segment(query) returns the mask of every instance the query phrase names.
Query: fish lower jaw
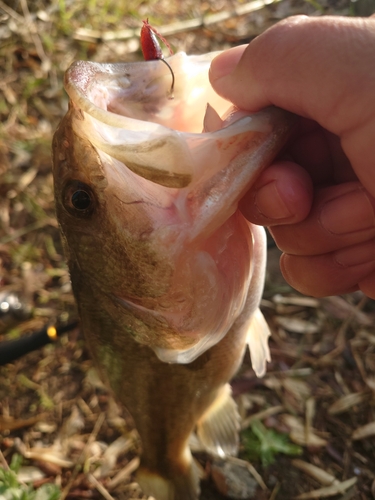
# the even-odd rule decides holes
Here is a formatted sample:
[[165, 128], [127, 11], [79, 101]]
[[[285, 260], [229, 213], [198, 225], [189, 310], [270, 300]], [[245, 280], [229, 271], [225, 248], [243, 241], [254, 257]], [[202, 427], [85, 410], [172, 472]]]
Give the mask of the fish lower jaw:
[[153, 347], [153, 351], [154, 351], [159, 360], [165, 363], [188, 364], [192, 362], [205, 352], [211, 347], [222, 339], [215, 336], [206, 336], [202, 338], [195, 344], [193, 346], [183, 350], [172, 349], [157, 347]]

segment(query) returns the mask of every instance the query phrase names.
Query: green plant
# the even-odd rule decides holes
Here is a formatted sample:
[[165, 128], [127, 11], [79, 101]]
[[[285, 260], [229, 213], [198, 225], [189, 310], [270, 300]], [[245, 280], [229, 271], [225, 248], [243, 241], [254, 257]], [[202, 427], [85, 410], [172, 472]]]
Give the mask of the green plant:
[[254, 420], [251, 425], [251, 428], [247, 430], [242, 434], [242, 438], [245, 458], [251, 461], [256, 460], [260, 460], [263, 466], [267, 466], [271, 464], [275, 461], [275, 457], [279, 452], [288, 455], [299, 455], [303, 452], [301, 447], [290, 442], [288, 435], [278, 432], [273, 429], [268, 429], [258, 420]]
[[17, 473], [22, 464], [22, 458], [20, 455], [14, 454], [9, 469], [0, 468], [0, 500], [58, 500], [61, 493], [59, 489], [56, 485], [48, 483], [36, 489], [34, 489], [31, 485], [27, 485], [19, 482], [17, 478]]

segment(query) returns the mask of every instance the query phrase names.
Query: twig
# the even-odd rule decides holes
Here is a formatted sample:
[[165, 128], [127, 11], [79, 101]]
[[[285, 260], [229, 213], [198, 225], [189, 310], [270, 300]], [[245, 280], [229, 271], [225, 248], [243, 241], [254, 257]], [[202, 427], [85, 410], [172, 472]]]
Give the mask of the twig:
[[336, 337], [335, 342], [336, 347], [331, 351], [324, 355], [320, 357], [319, 363], [323, 363], [327, 361], [331, 361], [335, 357], [339, 356], [344, 350], [347, 344], [345, 339], [348, 329], [352, 323], [355, 319], [357, 311], [361, 311], [364, 307], [368, 300], [368, 299], [365, 295], [355, 307], [351, 314], [348, 317], [341, 325], [339, 329]]
[[252, 421], [257, 420], [263, 420], [284, 410], [284, 408], [282, 405], [278, 405], [266, 409], [251, 415], [242, 421], [241, 426], [241, 430], [247, 429], [250, 425]]
[[92, 474], [88, 474], [88, 478], [89, 480], [99, 492], [106, 500], [115, 500], [114, 497], [112, 497], [108, 491]]
[[344, 494], [346, 490], [347, 490], [356, 484], [358, 477], [353, 477], [349, 479], [340, 483], [316, 490], [310, 491], [312, 492], [303, 493], [296, 497], [293, 497], [297, 500], [302, 500], [319, 499], [327, 497], [335, 496], [339, 494]]
[[246, 466], [247, 468], [254, 478], [258, 483], [262, 489], [264, 491], [268, 491], [268, 489], [262, 477], [261, 476], [257, 471], [253, 465], [248, 462], [247, 462]]
[[1, 0], [0, 1], [0, 9], [1, 9], [7, 14], [14, 19], [19, 22], [23, 22], [24, 21], [22, 17], [15, 11], [7, 5]]
[[0, 451], [0, 463], [1, 463], [3, 468], [6, 470], [10, 470], [10, 468], [1, 450]]
[[57, 228], [57, 223], [55, 219], [48, 217], [39, 220], [35, 221], [35, 222], [28, 225], [15, 231], [11, 235], [7, 235], [0, 239], [0, 244], [4, 244], [9, 243], [20, 237], [24, 236], [30, 232], [40, 229], [46, 226], [46, 225], [50, 225]]
[[307, 399], [305, 406], [305, 436], [306, 442], [309, 442], [310, 433], [311, 433], [313, 419], [315, 415], [315, 406], [316, 402], [314, 398], [312, 397], [311, 397]]
[[227, 457], [227, 460], [233, 463], [235, 463], [246, 468], [247, 468], [250, 473], [254, 478], [262, 489], [264, 491], [268, 491], [268, 488], [265, 483], [262, 477], [261, 476], [253, 466], [253, 465], [248, 462], [243, 460], [236, 457]]
[[346, 344], [346, 334], [348, 329], [351, 325], [353, 321], [356, 317], [357, 312], [362, 310], [368, 301], [368, 296], [363, 296], [356, 306], [353, 309], [351, 313], [346, 320], [342, 323], [340, 327], [335, 341], [335, 346], [340, 347]]
[[79, 472], [87, 449], [96, 437], [105, 419], [105, 412], [99, 414], [98, 418], [92, 431], [78, 459], [75, 467], [72, 472], [72, 474], [68, 483], [65, 487], [60, 496], [58, 500], [65, 500], [65, 499], [69, 493], [72, 486]]
[[0, 432], [5, 431], [3, 430], [12, 431], [20, 429], [31, 426], [38, 422], [45, 417], [48, 413], [44, 413], [27, 419], [15, 419], [11, 418], [9, 419], [4, 419], [0, 417]]
[[270, 500], [276, 500], [277, 495], [281, 487], [281, 483], [279, 482], [277, 482], [275, 486], [269, 499]]
[[122, 469], [114, 476], [108, 484], [108, 488], [112, 490], [113, 489], [120, 483], [124, 481], [125, 479], [129, 478], [132, 473], [139, 467], [140, 461], [139, 457], [135, 457]]
[[31, 16], [26, 0], [20, 0], [25, 19], [27, 20], [26, 25], [29, 31], [31, 37], [35, 46], [36, 51], [39, 57], [42, 62], [42, 69], [47, 72], [48, 72], [51, 66], [51, 63], [44, 50], [44, 48], [40, 38], [36, 27]]
[[[158, 27], [158, 32], [164, 36], [168, 36], [189, 31], [206, 28], [214, 24], [245, 15], [262, 9], [272, 4], [280, 2], [282, 0], [253, 0], [243, 5], [239, 5], [230, 10], [225, 11], [201, 17], [173, 23], [169, 25]], [[111, 31], [101, 32], [97, 30], [83, 29], [78, 29], [73, 36], [74, 39], [89, 41], [101, 40], [105, 42], [116, 40], [127, 40], [133, 38], [139, 38], [139, 29], [128, 29], [116, 31]]]

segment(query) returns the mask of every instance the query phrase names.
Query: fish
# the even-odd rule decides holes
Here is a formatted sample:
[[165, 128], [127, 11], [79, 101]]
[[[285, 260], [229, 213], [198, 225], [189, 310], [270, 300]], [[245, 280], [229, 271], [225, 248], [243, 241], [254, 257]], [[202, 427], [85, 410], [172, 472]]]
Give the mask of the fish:
[[237, 109], [214, 92], [208, 78], [210, 63], [218, 52], [194, 56], [179, 52], [167, 58], [175, 79], [171, 97], [171, 71], [158, 60], [110, 64], [77, 60], [66, 72], [64, 83], [69, 99], [69, 108], [53, 137], [53, 172], [56, 212], [83, 332], [98, 370], [118, 400], [131, 414], [142, 444], [142, 453], [136, 478], [144, 492], [158, 500], [198, 500], [200, 472], [190, 450], [189, 441], [194, 433], [204, 449], [218, 456], [236, 455], [239, 443], [239, 417], [229, 383], [240, 367], [248, 345], [255, 374], [262, 376], [270, 359], [268, 344], [269, 328], [259, 308], [265, 278], [266, 244], [264, 229], [247, 222], [238, 208], [239, 201], [284, 146], [295, 123], [293, 115], [273, 106], [254, 114]]

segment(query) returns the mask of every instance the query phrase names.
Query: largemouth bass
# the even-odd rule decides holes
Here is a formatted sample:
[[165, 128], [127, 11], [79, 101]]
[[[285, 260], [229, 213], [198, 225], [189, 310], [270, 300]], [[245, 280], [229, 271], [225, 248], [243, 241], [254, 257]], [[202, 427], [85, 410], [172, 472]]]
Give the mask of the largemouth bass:
[[238, 416], [228, 383], [240, 366], [247, 343], [250, 349], [253, 367], [257, 375], [263, 375], [269, 358], [268, 343], [269, 330], [258, 308], [264, 283], [266, 245], [263, 229], [247, 222], [238, 210], [238, 203], [262, 169], [269, 164], [285, 143], [293, 123], [293, 117], [280, 109], [270, 108], [252, 116], [234, 108], [213, 92], [208, 80], [209, 65], [215, 53], [195, 57], [179, 53], [167, 59], [175, 75], [174, 98], [170, 96], [171, 73], [160, 61], [114, 64], [76, 62], [66, 73], [65, 86], [70, 98], [69, 110], [55, 134], [53, 144], [53, 170], [57, 214], [84, 334], [103, 377], [132, 415], [142, 442], [143, 452], [137, 478], [144, 491], [159, 500], [197, 500], [199, 493], [199, 478], [188, 445], [190, 435], [195, 429], [203, 446], [210, 452], [221, 455], [236, 453], [238, 445]]

